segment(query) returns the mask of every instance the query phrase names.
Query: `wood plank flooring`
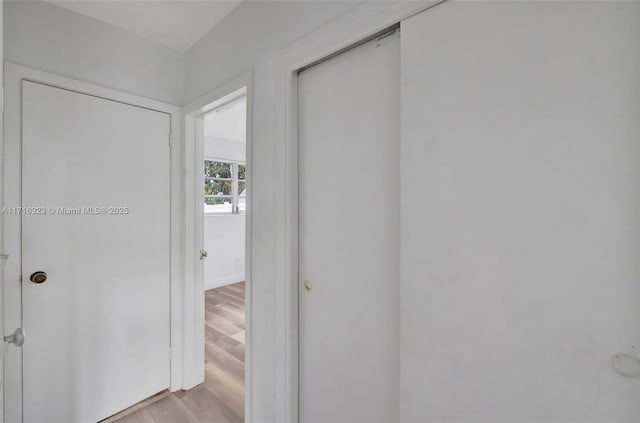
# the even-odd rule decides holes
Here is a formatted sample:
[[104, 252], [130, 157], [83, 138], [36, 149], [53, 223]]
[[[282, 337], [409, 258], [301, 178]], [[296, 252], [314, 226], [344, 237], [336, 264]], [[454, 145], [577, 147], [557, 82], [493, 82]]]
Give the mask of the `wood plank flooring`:
[[244, 423], [244, 362], [245, 284], [243, 282], [206, 291], [205, 296], [205, 382], [191, 390], [172, 393], [165, 391], [103, 421], [105, 423]]

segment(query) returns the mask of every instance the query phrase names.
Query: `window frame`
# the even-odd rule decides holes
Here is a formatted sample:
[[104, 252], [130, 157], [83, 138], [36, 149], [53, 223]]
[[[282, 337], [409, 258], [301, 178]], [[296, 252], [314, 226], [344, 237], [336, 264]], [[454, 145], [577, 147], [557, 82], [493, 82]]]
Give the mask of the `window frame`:
[[[204, 214], [207, 215], [232, 215], [245, 214], [247, 210], [240, 210], [239, 205], [240, 194], [239, 189], [239, 183], [245, 183], [245, 190], [246, 188], [246, 174], [244, 179], [239, 179], [239, 166], [244, 166], [246, 171], [246, 162], [237, 161], [226, 159], [220, 159], [209, 157], [204, 157], [204, 169], [206, 169], [206, 162], [212, 162], [228, 164], [230, 165], [231, 178], [223, 178], [209, 177], [203, 174], [202, 176], [205, 184], [209, 180], [216, 181], [231, 182], [231, 195], [222, 194], [209, 195], [202, 193]], [[207, 206], [212, 206], [205, 203], [207, 198], [216, 198], [231, 199], [231, 211], [219, 211], [207, 210]], [[246, 195], [244, 197], [246, 202]]]

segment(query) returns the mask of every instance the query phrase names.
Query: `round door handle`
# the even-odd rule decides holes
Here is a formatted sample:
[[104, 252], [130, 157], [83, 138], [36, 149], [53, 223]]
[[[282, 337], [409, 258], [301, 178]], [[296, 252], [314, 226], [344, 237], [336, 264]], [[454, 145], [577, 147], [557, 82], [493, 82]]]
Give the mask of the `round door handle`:
[[45, 282], [47, 280], [47, 276], [46, 272], [42, 271], [38, 271], [33, 273], [32, 273], [30, 277], [30, 281], [36, 284], [40, 284]]

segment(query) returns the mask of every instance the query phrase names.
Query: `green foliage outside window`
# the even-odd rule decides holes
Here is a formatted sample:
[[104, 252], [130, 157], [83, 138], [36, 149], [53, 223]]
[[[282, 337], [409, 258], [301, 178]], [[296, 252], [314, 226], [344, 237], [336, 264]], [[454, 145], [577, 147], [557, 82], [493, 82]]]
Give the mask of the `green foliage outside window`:
[[[224, 195], [229, 196], [228, 198], [222, 197], [205, 197], [205, 204], [210, 205], [222, 204], [231, 201], [232, 189], [232, 184], [230, 179], [232, 178], [231, 168], [231, 164], [229, 163], [210, 161], [205, 161], [205, 175], [204, 192], [205, 196], [213, 195], [220, 196]], [[220, 179], [229, 179], [228, 181]]]
[[204, 170], [205, 174], [205, 178], [232, 178], [231, 169], [231, 163], [218, 162], [214, 161], [205, 161], [205, 168]]
[[[245, 191], [246, 185], [245, 179], [246, 171], [246, 166], [241, 164], [205, 160], [204, 165], [204, 201], [205, 205], [221, 205], [227, 203], [234, 204], [236, 210], [238, 205], [238, 198]], [[233, 181], [237, 181], [238, 191], [233, 193]], [[238, 174], [235, 180], [233, 173], [236, 168]]]

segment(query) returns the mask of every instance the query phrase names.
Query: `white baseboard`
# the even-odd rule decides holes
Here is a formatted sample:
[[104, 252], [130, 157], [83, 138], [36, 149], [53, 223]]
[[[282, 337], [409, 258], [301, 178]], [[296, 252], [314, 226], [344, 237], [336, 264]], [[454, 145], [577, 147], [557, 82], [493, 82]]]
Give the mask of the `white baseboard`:
[[223, 277], [204, 281], [204, 289], [207, 290], [212, 289], [231, 284], [245, 281], [245, 276], [243, 272], [238, 274], [228, 275]]

